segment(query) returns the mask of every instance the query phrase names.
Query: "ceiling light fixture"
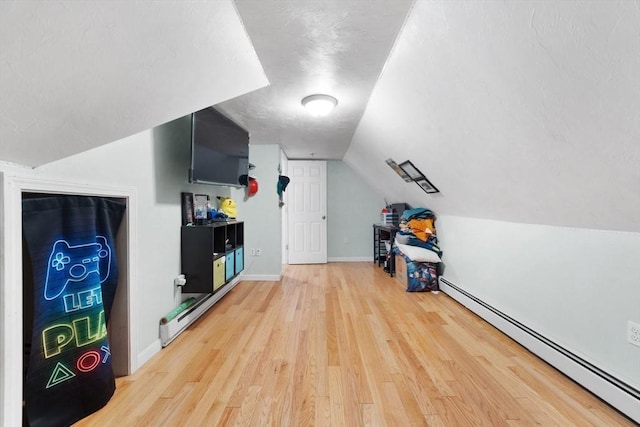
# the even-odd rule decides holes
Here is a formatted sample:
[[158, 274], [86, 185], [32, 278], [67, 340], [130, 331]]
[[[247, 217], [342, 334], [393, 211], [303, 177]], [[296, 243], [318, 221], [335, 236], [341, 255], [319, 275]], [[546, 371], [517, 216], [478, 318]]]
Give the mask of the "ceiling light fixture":
[[303, 98], [301, 102], [302, 104], [312, 116], [317, 117], [322, 117], [327, 115], [331, 112], [338, 102], [336, 98], [332, 96], [324, 94], [314, 94]]

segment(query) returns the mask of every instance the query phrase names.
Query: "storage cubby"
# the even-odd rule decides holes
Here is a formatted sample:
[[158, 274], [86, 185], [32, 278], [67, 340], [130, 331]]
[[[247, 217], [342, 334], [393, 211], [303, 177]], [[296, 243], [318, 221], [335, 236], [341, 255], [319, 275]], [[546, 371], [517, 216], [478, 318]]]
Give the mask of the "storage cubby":
[[240, 221], [212, 223], [208, 225], [188, 226], [181, 226], [181, 248], [182, 270], [187, 282], [183, 289], [183, 293], [215, 293], [241, 272], [244, 266], [244, 253], [243, 249], [244, 231], [244, 223]]

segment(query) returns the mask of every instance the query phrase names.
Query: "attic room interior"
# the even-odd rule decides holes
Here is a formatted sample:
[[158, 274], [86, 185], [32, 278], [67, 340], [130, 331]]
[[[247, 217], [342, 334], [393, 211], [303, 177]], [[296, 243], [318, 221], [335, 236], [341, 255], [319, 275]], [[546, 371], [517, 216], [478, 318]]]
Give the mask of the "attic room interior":
[[[137, 1], [1, 0], [0, 17], [0, 426], [125, 425], [590, 425], [627, 426], [640, 421], [640, 0], [459, 0], [293, 0]], [[245, 136], [244, 184], [193, 179], [197, 113], [213, 109]], [[336, 104], [324, 118], [308, 114], [303, 99], [328, 94]], [[420, 236], [407, 224], [422, 221], [423, 261], [402, 243]], [[424, 292], [409, 292], [418, 264], [429, 280]], [[208, 203], [210, 215], [196, 216], [198, 203]], [[192, 271], [205, 265], [204, 280]]]

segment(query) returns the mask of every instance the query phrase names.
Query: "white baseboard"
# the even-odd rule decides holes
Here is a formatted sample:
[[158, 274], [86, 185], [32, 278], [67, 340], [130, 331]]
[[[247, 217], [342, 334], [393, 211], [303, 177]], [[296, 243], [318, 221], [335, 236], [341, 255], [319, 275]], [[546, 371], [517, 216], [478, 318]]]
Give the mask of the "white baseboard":
[[371, 257], [329, 257], [327, 262], [373, 262], [373, 258]]
[[146, 348], [140, 353], [138, 354], [137, 359], [137, 365], [138, 369], [151, 359], [154, 355], [158, 353], [162, 348], [160, 339], [158, 338], [150, 345]]
[[440, 289], [448, 295], [481, 317], [489, 323], [538, 356], [545, 361], [630, 418], [640, 423], [640, 392], [609, 374], [596, 367], [534, 331], [505, 314], [497, 310], [464, 290], [444, 277], [440, 277]]
[[282, 275], [281, 274], [277, 275], [272, 275], [250, 274], [243, 274], [241, 280], [244, 281], [280, 281], [282, 277]]

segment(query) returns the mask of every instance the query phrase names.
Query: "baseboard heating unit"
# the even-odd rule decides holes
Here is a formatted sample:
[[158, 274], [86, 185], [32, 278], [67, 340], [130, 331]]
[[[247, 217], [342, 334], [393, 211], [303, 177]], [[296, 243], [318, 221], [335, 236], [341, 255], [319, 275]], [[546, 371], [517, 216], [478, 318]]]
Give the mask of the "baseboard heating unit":
[[536, 355], [591, 392], [636, 422], [640, 423], [640, 390], [616, 378], [524, 325], [506, 314], [489, 305], [448, 280], [444, 277], [440, 277], [440, 289], [445, 293], [472, 311]]
[[160, 336], [162, 347], [166, 347], [170, 343], [189, 326], [232, 289], [240, 281], [238, 277], [213, 294], [205, 294], [198, 299], [195, 304], [170, 321], [165, 324], [160, 324]]

